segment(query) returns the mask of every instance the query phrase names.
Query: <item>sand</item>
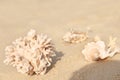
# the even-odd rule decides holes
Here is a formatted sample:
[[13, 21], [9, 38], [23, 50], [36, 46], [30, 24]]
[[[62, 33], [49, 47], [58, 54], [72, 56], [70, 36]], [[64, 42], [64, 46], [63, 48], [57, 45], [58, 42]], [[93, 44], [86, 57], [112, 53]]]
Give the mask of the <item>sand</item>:
[[[81, 51], [86, 43], [91, 41], [92, 39], [95, 35], [99, 35], [102, 39], [103, 40], [107, 42], [110, 35], [117, 37], [118, 37], [118, 43], [119, 45], [120, 37], [120, 31], [119, 33], [120, 27], [120, 23], [119, 25], [120, 17], [120, 1], [118, 0], [0, 0], [0, 80], [120, 80], [120, 54], [115, 55], [114, 57], [97, 63], [91, 63], [86, 61], [81, 53]], [[31, 28], [35, 29], [38, 33], [44, 33], [48, 34], [48, 36], [52, 38], [56, 48], [56, 51], [57, 57], [54, 57], [54, 62], [52, 67], [48, 69], [48, 72], [44, 75], [36, 75], [30, 76], [23, 74], [17, 72], [16, 69], [11, 66], [8, 66], [3, 63], [3, 61], [5, 58], [4, 50], [6, 46], [11, 44], [16, 38], [26, 35], [26, 34]], [[62, 36], [68, 31], [72, 28], [77, 29], [81, 31], [87, 31], [88, 26], [92, 29], [89, 33], [90, 38], [82, 43], [68, 45], [70, 44], [65, 44], [62, 40]]]

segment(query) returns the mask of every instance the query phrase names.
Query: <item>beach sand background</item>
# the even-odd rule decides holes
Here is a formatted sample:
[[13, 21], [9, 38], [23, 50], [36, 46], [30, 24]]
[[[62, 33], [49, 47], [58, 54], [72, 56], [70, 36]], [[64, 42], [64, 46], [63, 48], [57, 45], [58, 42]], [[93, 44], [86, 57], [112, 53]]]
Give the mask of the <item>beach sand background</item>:
[[[86, 61], [81, 53], [81, 51], [84, 47], [84, 45], [91, 41], [94, 36], [99, 35], [103, 41], [104, 40], [107, 43], [109, 36], [113, 36], [118, 38], [118, 44], [120, 44], [120, 0], [0, 0], [0, 80], [120, 80], [120, 54], [115, 55], [114, 57], [97, 63], [91, 63]], [[39, 33], [44, 33], [48, 34], [49, 38], [50, 36], [55, 44], [57, 57], [54, 58], [54, 62], [52, 67], [50, 68], [46, 74], [47, 75], [37, 75], [29, 76], [17, 72], [16, 69], [11, 66], [8, 66], [3, 63], [3, 61], [5, 58], [4, 50], [6, 46], [11, 44], [15, 39], [21, 36], [25, 36], [26, 34], [31, 28], [36, 30]], [[91, 30], [88, 34], [90, 38], [82, 43], [68, 45], [70, 44], [65, 44], [62, 40], [63, 35], [68, 31], [71, 29], [76, 29], [82, 31], [87, 31], [87, 28], [91, 28]]]

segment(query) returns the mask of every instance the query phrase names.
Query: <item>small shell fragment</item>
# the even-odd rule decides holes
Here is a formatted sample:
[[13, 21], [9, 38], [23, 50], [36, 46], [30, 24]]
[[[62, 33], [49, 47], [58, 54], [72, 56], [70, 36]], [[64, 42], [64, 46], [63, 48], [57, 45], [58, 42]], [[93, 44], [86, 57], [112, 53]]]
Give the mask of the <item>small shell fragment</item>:
[[27, 73], [25, 74], [31, 75], [35, 73], [36, 74], [45, 74], [47, 67], [49, 67], [50, 66], [52, 61], [51, 57], [55, 55], [55, 52], [54, 47], [52, 43], [50, 38], [46, 37], [48, 36], [43, 34], [38, 35], [35, 30], [34, 31], [33, 29], [28, 32], [27, 36], [23, 37], [23, 38], [21, 37], [17, 39], [13, 43], [13, 45], [9, 46], [7, 46], [5, 50], [6, 58], [4, 61], [4, 63], [12, 65], [14, 67], [16, 67], [17, 71], [23, 73]]
[[113, 56], [118, 52], [120, 52], [120, 48], [118, 47], [116, 43], [116, 39], [111, 37], [110, 37], [108, 46], [105, 45], [104, 41], [101, 41], [99, 37], [99, 40], [97, 36], [97, 40], [95, 37], [95, 42], [91, 42], [84, 46], [86, 47], [82, 50], [82, 54], [86, 57], [84, 58], [88, 61], [95, 61], [108, 58], [108, 57], [112, 57]]
[[87, 33], [83, 32], [75, 31], [76, 30], [72, 30], [68, 32], [63, 36], [63, 40], [66, 42], [71, 43], [79, 43], [84, 41], [88, 38]]

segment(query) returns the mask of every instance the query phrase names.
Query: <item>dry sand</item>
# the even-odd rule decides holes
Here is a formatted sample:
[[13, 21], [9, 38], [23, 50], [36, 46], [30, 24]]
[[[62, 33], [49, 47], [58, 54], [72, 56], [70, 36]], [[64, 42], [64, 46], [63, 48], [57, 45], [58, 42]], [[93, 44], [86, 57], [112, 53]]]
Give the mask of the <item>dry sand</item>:
[[[64, 34], [72, 28], [77, 29], [85, 32], [87, 27], [91, 27], [92, 31], [89, 34], [89, 36], [94, 37], [95, 35], [99, 35], [103, 40], [107, 42], [107, 40], [111, 34], [112, 35], [118, 37], [118, 44], [120, 40], [120, 8], [120, 0], [0, 0], [0, 80], [120, 80], [120, 54], [115, 55], [113, 58], [97, 63], [90, 63], [86, 61], [81, 53], [81, 51], [86, 43], [90, 41], [91, 39], [79, 44], [74, 44], [70, 45], [64, 44], [64, 43], [61, 39]], [[20, 36], [24, 36], [31, 28], [36, 29], [38, 33], [45, 33], [49, 35], [52, 38], [56, 48], [57, 52], [57, 57], [53, 59], [55, 60], [52, 66], [45, 75], [41, 76], [41, 75], [28, 76], [17, 72], [16, 69], [11, 66], [7, 66], [2, 62], [5, 58], [4, 49], [7, 45], [10, 45], [12, 41], [13, 41]]]

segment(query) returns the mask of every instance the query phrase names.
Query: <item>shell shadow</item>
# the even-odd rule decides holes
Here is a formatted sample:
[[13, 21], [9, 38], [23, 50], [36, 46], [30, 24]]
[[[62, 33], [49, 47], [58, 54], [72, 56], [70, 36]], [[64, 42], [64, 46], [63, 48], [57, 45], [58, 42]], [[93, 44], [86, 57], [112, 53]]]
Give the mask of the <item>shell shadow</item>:
[[86, 66], [82, 68], [77, 71], [74, 72], [72, 76], [69, 80], [120, 80], [120, 61], [101, 61], [87, 65]]
[[45, 73], [48, 73], [54, 66], [55, 68], [55, 64], [60, 60], [61, 60], [61, 59], [64, 55], [61, 51], [57, 52], [59, 51], [55, 51], [56, 55], [57, 56], [52, 57], [52, 62], [51, 66], [47, 68], [47, 72]]

